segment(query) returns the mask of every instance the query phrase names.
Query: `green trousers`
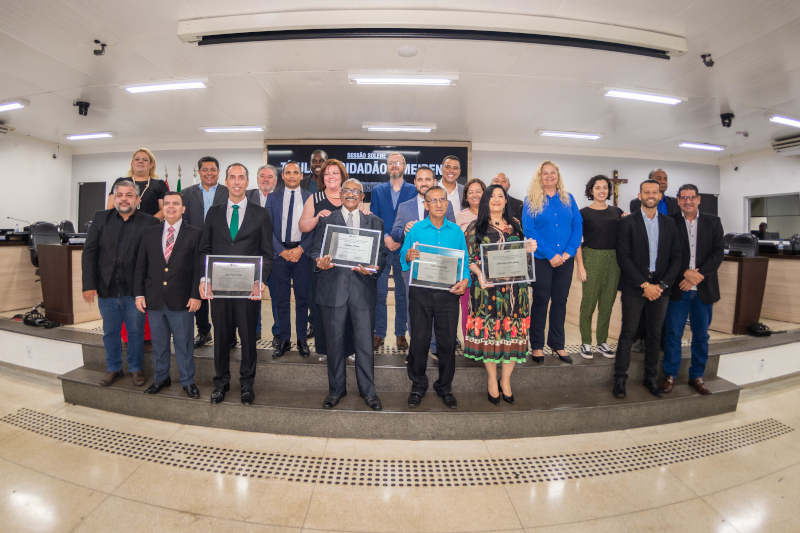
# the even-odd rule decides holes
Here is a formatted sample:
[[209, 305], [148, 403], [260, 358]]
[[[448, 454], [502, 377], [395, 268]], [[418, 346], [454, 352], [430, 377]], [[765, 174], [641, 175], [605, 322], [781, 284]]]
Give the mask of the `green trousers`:
[[580, 309], [580, 330], [582, 344], [592, 344], [592, 317], [596, 307], [598, 310], [596, 333], [597, 345], [607, 342], [611, 312], [617, 295], [620, 269], [617, 263], [615, 250], [599, 250], [583, 247], [582, 252], [583, 262], [587, 277], [587, 281], [583, 283], [583, 294]]

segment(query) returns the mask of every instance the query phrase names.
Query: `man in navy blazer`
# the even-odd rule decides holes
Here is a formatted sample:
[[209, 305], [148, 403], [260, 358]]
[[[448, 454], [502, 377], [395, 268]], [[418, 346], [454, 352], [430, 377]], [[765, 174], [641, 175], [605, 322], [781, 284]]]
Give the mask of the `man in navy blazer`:
[[272, 193], [267, 197], [266, 206], [270, 211], [273, 223], [273, 239], [274, 261], [272, 274], [274, 293], [277, 300], [278, 320], [280, 327], [280, 343], [273, 353], [273, 357], [282, 357], [291, 347], [291, 332], [290, 307], [291, 289], [293, 285], [296, 306], [295, 323], [298, 350], [302, 356], [307, 357], [311, 354], [307, 342], [308, 298], [312, 264], [309, 254], [313, 240], [314, 232], [304, 233], [299, 230], [299, 223], [305, 202], [312, 194], [300, 187], [303, 176], [299, 163], [292, 161], [285, 163], [282, 173], [284, 188]]
[[387, 170], [390, 180], [372, 189], [370, 208], [373, 214], [383, 220], [384, 232], [384, 242], [387, 251], [386, 266], [378, 280], [377, 293], [377, 303], [375, 312], [374, 349], [376, 350], [383, 344], [387, 331], [387, 302], [389, 274], [391, 270], [395, 287], [395, 307], [396, 311], [394, 331], [398, 349], [409, 349], [405, 336], [407, 329], [407, 303], [399, 252], [402, 242], [395, 241], [391, 236], [391, 230], [395, 222], [399, 207], [403, 203], [414, 198], [417, 194], [416, 189], [412, 184], [405, 182], [404, 177], [406, 166], [405, 157], [396, 151], [387, 157]]

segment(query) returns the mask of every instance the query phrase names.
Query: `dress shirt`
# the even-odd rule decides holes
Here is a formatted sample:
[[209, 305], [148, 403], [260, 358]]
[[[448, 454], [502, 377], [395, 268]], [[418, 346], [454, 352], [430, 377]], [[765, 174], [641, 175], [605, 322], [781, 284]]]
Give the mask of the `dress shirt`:
[[400, 255], [402, 270], [407, 272], [410, 268], [410, 264], [406, 260], [407, 251], [416, 243], [453, 249], [464, 251], [464, 256], [462, 278], [470, 279], [468, 255], [464, 233], [456, 224], [445, 219], [441, 227], [437, 228], [428, 218], [415, 224], [406, 236]]
[[402, 187], [401, 190], [396, 190], [392, 187], [390, 187], [391, 198], [393, 207], [396, 211]]
[[239, 212], [239, 227], [237, 230], [241, 228], [241, 225], [244, 219], [246, 208], [248, 201], [245, 197], [242, 201], [236, 204], [229, 198], [227, 204], [226, 214], [227, 224], [230, 229], [231, 220], [233, 212], [233, 205], [238, 205], [239, 207], [238, 214]]
[[200, 188], [203, 197], [204, 219], [209, 209], [213, 204], [213, 201], [215, 197], [215, 193], [217, 189], [217, 185], [215, 185], [206, 190], [204, 186], [201, 183]]
[[345, 225], [347, 225], [348, 217], [352, 212], [352, 216], [353, 214], [352, 224], [351, 228], [356, 229], [360, 229], [360, 212], [358, 208], [354, 209], [351, 213], [344, 205], [341, 208], [342, 215], [345, 221]]
[[653, 273], [656, 269], [656, 264], [658, 252], [659, 230], [658, 211], [652, 219], [648, 218], [643, 209], [641, 211], [643, 217], [648, 238], [649, 250], [649, 270]]
[[573, 195], [569, 194], [569, 204], [564, 206], [557, 192], [554, 196], [547, 196], [542, 211], [535, 215], [526, 207], [523, 212], [522, 225], [524, 236], [537, 241], [537, 249], [534, 255], [537, 258], [551, 260], [558, 254], [566, 253], [574, 258], [581, 243], [582, 233], [582, 216]]
[[426, 218], [424, 214], [426, 207], [425, 209], [424, 202], [424, 197], [417, 195], [418, 216], [419, 220], [423, 220]]
[[657, 211], [662, 214], [667, 215], [669, 214], [669, 211], [666, 199], [666, 196], [662, 196], [662, 198], [657, 205]]
[[180, 230], [182, 223], [182, 219], [179, 219], [174, 226], [170, 226], [170, 225], [165, 219], [164, 223], [164, 227], [162, 235], [162, 252], [166, 251], [166, 245], [168, 237], [168, 230], [170, 227], [174, 228], [174, 242], [177, 242], [178, 234]]
[[[689, 239], [690, 251], [690, 256], [689, 269], [696, 269], [697, 234], [698, 224], [700, 215], [699, 210], [693, 221], [690, 222], [683, 213], [682, 213], [686, 226]], [[697, 287], [695, 284], [690, 290], [697, 291]]]
[[262, 191], [259, 188], [259, 200], [261, 207], [265, 207], [268, 195], [264, 195]]
[[459, 190], [458, 183], [455, 184], [455, 188], [452, 193], [448, 193], [444, 185], [443, 180], [440, 180], [437, 184], [445, 190], [446, 196], [452, 205], [454, 212], [457, 212], [461, 206], [461, 200], [459, 196]]
[[299, 228], [299, 221], [302, 215], [303, 207], [301, 188], [299, 187], [295, 189], [284, 188], [283, 203], [281, 234], [279, 240], [285, 237], [286, 228], [288, 223], [288, 214], [291, 200], [294, 196], [294, 205], [292, 214], [293, 216], [291, 226], [291, 242], [299, 242], [302, 237], [302, 233]]

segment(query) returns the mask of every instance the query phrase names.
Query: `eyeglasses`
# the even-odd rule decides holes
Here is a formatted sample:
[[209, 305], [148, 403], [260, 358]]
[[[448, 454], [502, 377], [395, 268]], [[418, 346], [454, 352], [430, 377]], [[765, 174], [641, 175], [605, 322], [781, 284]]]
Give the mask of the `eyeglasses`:
[[405, 163], [401, 162], [389, 162], [388, 161], [387, 166], [401, 166]]
[[680, 196], [679, 199], [685, 201], [693, 201], [697, 200], [698, 196], [694, 195], [690, 196]]
[[425, 200], [425, 202], [434, 205], [442, 204], [449, 201], [447, 198], [432, 198], [434, 199]]
[[360, 196], [360, 195], [364, 193], [359, 189], [355, 189], [343, 188], [345, 189], [341, 189], [341, 194], [346, 195]]

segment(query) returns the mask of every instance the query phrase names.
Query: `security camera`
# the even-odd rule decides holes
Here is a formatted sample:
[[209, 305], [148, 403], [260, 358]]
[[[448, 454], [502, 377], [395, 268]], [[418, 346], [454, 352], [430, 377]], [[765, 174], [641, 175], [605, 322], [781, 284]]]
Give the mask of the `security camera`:
[[722, 113], [720, 116], [721, 122], [723, 126], [724, 127], [729, 128], [732, 126], [732, 122], [735, 117], [736, 116], [732, 113]]
[[79, 115], [83, 116], [87, 116], [88, 114], [88, 110], [90, 106], [90, 103], [81, 101], [77, 101], [73, 105], [78, 107]]

